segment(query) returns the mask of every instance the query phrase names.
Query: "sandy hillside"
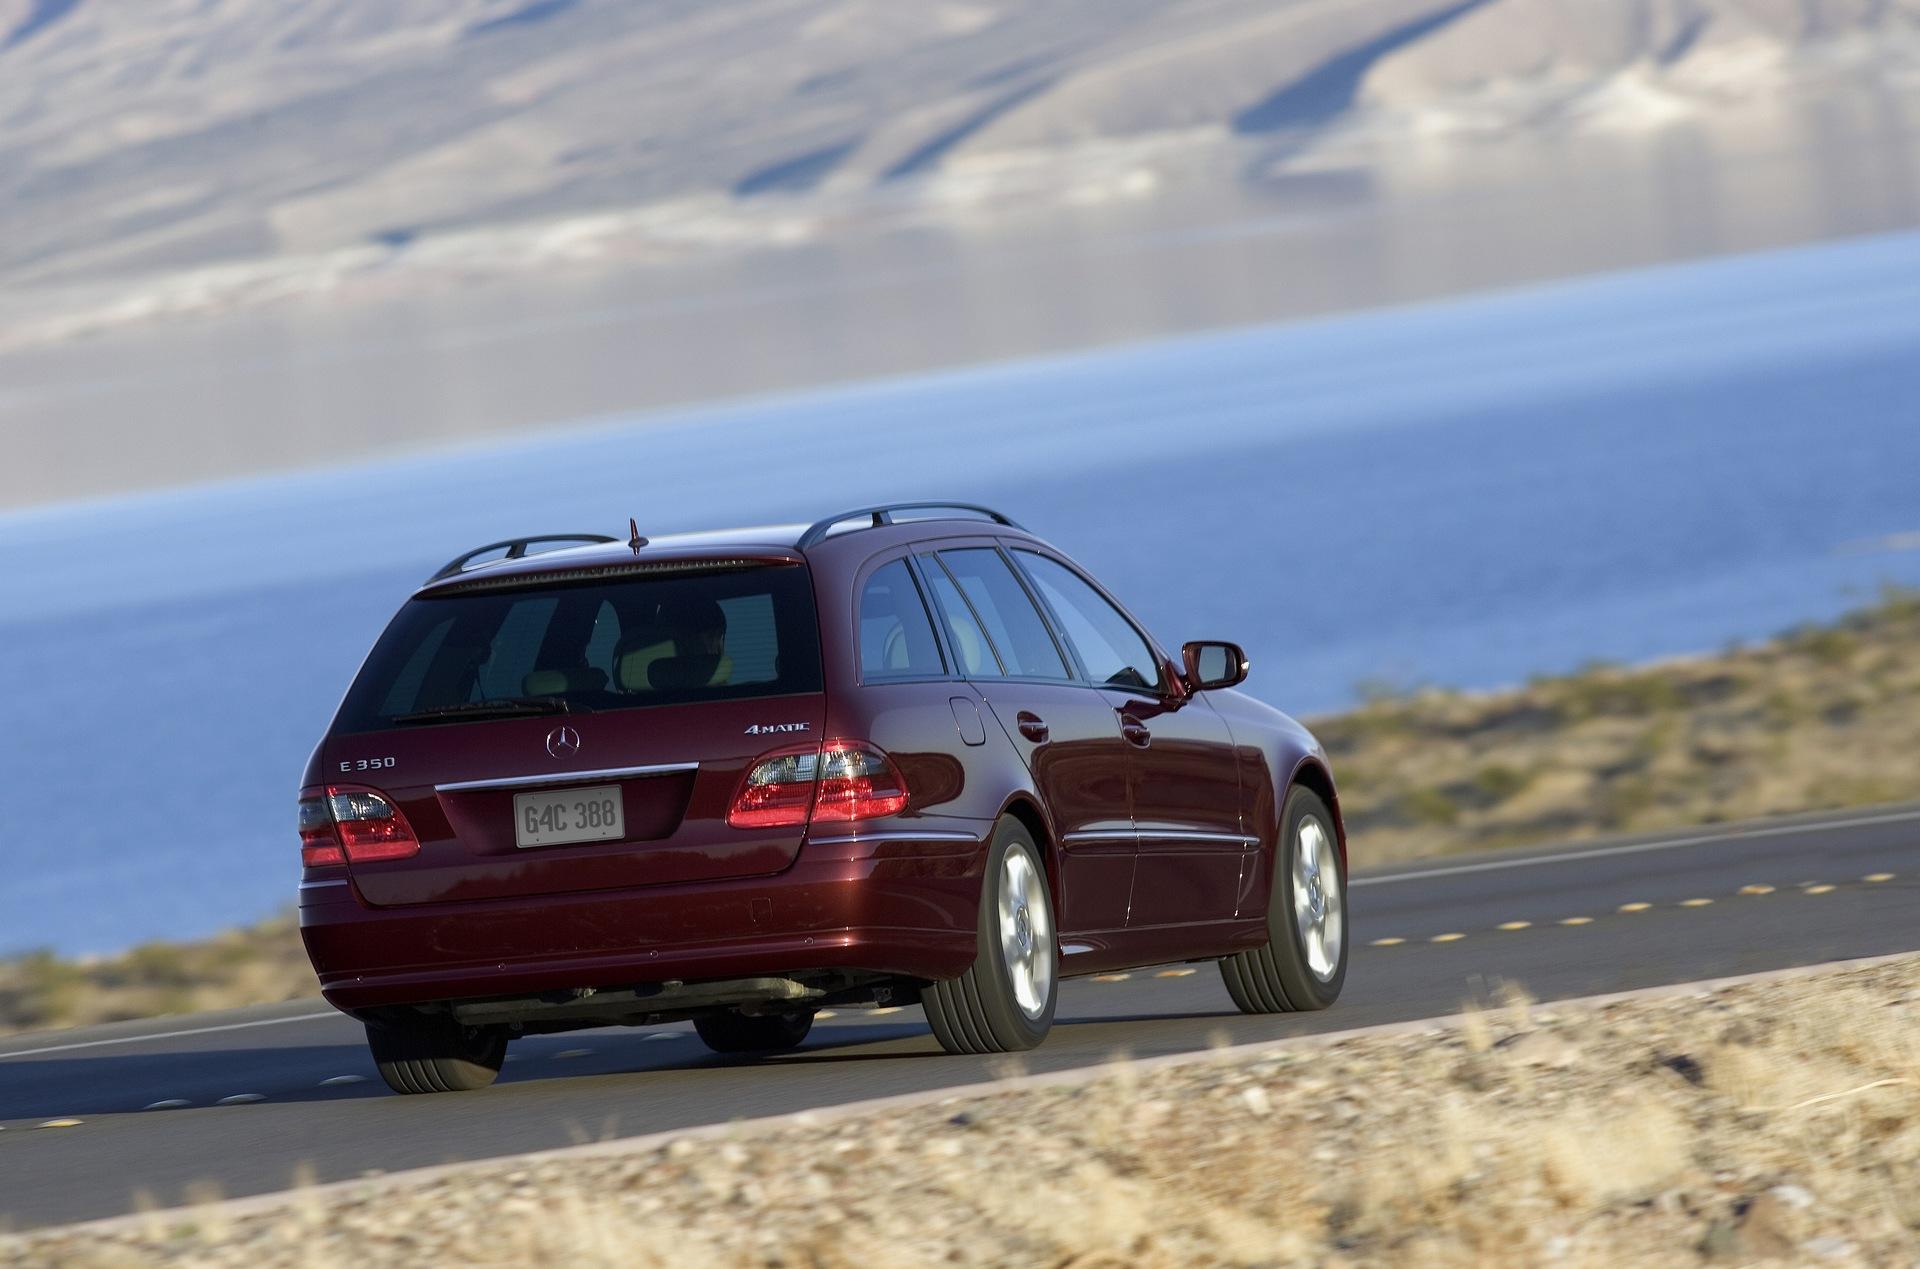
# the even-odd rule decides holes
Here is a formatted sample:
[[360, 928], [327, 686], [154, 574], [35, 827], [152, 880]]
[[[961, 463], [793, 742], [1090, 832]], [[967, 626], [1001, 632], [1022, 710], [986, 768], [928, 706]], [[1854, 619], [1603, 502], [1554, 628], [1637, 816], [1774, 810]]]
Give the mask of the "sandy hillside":
[[[32, 283], [414, 240], [451, 229], [702, 199], [866, 197], [1030, 154], [1098, 153], [1103, 145], [1190, 147], [1322, 130], [1371, 111], [1429, 126], [1436, 118], [1486, 127], [1666, 117], [1748, 96], [1882, 77], [1897, 91], [1917, 91], [1920, 0], [1073, 0], [1043, 6], [993, 0], [898, 5], [888, 0], [746, 0], [723, 7], [687, 0], [339, 0], [320, 7], [269, 0], [0, 0], [0, 278]], [[1049, 166], [1068, 187], [1099, 177], [1083, 163]]]

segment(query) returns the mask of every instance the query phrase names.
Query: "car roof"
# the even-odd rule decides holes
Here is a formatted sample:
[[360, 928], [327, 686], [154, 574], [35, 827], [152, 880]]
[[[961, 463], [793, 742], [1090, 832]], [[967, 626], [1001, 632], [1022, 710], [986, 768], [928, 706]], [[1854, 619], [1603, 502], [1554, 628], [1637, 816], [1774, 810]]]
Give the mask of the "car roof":
[[[493, 544], [481, 552], [505, 551], [501, 557], [472, 562], [464, 556], [422, 585], [416, 593], [423, 596], [518, 585], [544, 576], [613, 574], [646, 571], [649, 564], [713, 562], [801, 563], [811, 550], [857, 536], [879, 549], [906, 538], [926, 537], [929, 530], [942, 535], [1011, 532], [1020, 537], [1030, 537], [1005, 516], [966, 504], [896, 504], [886, 507], [863, 508], [808, 524], [782, 524], [640, 536], [637, 541], [529, 538]], [[531, 548], [548, 540], [584, 542], [578, 545], [536, 551]]]

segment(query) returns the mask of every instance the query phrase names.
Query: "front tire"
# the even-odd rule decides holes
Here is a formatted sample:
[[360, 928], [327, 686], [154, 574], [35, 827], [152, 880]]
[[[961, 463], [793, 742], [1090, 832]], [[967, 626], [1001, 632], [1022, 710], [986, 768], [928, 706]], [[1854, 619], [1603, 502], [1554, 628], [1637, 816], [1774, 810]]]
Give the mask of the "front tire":
[[1220, 961], [1223, 980], [1236, 1006], [1246, 1014], [1267, 1014], [1326, 1009], [1336, 1001], [1344, 984], [1348, 954], [1345, 913], [1346, 871], [1331, 813], [1323, 800], [1306, 788], [1295, 786], [1285, 802], [1267, 918], [1268, 944]]
[[794, 1050], [807, 1038], [814, 1021], [814, 1012], [757, 1016], [748, 1016], [731, 1011], [724, 1013], [695, 1018], [695, 1028], [702, 1041], [715, 1053], [730, 1054], [778, 1053]]
[[1024, 825], [1009, 817], [998, 824], [989, 847], [977, 922], [978, 951], [974, 965], [957, 979], [934, 983], [921, 991], [921, 1003], [937, 1040], [948, 1053], [980, 1054], [1022, 1051], [1038, 1046], [1051, 1028], [1057, 1001], [1059, 957], [1052, 906], [1043, 858]]
[[383, 1081], [396, 1093], [411, 1094], [470, 1091], [493, 1084], [503, 1064], [509, 1038], [504, 1027], [463, 1027], [450, 1018], [426, 1019], [391, 1025], [368, 1023], [366, 1029], [369, 1048]]

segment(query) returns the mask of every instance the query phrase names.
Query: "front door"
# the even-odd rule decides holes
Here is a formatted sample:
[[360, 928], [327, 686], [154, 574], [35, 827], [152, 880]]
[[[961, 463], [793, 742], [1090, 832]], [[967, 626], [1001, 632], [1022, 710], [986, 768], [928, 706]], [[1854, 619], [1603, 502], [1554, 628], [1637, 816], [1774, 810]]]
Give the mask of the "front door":
[[1128, 925], [1133, 928], [1227, 920], [1235, 916], [1244, 843], [1236, 758], [1229, 729], [1207, 701], [1179, 696], [1168, 668], [1133, 622], [1087, 579], [1063, 561], [1039, 551], [1018, 547], [1010, 551], [1054, 617], [1088, 682], [1097, 685], [1122, 734], [1137, 854]]
[[1115, 708], [1128, 754], [1128, 785], [1139, 847], [1129, 925], [1136, 927], [1228, 920], [1235, 916], [1244, 852], [1258, 847], [1241, 822], [1241, 797], [1230, 729], [1204, 697], [1151, 698], [1130, 694], [1116, 694]]

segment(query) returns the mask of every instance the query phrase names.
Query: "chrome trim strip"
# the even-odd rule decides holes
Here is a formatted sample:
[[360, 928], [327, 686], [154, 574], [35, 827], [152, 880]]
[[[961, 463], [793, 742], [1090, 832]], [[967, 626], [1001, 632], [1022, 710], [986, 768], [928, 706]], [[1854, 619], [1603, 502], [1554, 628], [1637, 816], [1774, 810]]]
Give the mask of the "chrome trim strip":
[[1258, 839], [1242, 834], [1229, 834], [1198, 830], [1141, 830], [1136, 834], [1143, 841], [1193, 841], [1230, 842], [1239, 846], [1258, 845]]
[[1068, 943], [1061, 946], [1062, 955], [1070, 955], [1081, 954], [1096, 950], [1093, 945], [1081, 943]]
[[442, 793], [515, 788], [525, 788], [566, 784], [582, 784], [600, 780], [655, 776], [697, 771], [699, 763], [680, 763], [508, 777], [435, 785], [436, 793]]
[[808, 843], [818, 845], [833, 845], [893, 841], [963, 841], [978, 845], [984, 839], [974, 834], [962, 831], [928, 829], [921, 831], [887, 831], [865, 834], [828, 837], [808, 837]]
[[1146, 830], [1085, 830], [1066, 834], [1062, 840], [1067, 844], [1125, 841], [1159, 842], [1166, 841], [1193, 841], [1231, 843], [1243, 847], [1259, 845], [1257, 838], [1241, 834], [1230, 834], [1199, 830], [1150, 829]]
[[333, 887], [341, 887], [349, 885], [349, 881], [345, 879], [332, 879], [317, 881], [303, 881], [298, 884], [298, 889], [302, 891]]

